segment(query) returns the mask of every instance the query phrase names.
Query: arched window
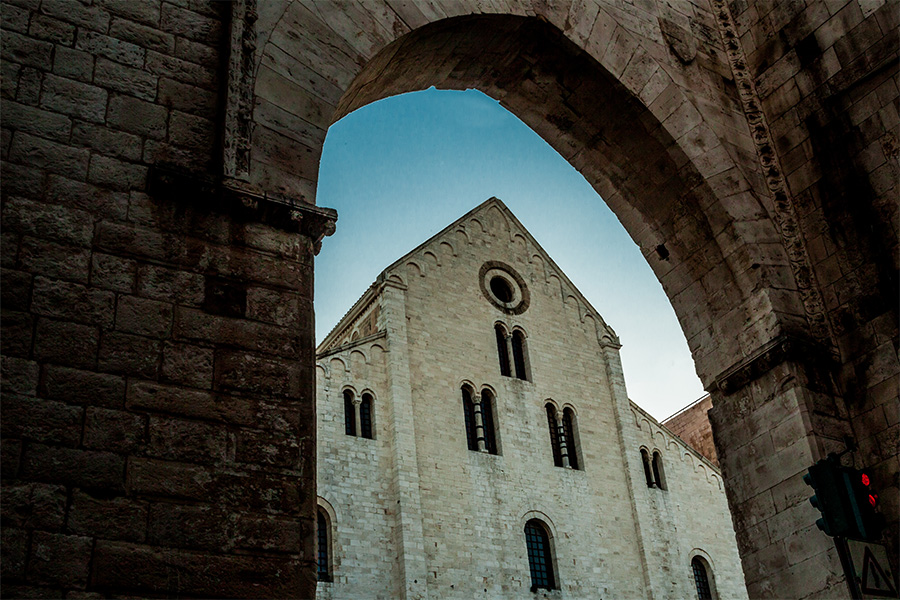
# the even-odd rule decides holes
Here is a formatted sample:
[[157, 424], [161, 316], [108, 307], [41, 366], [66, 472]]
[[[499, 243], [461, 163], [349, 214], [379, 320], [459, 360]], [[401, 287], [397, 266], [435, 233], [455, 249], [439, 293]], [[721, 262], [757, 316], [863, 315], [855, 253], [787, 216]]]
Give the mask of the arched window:
[[645, 448], [641, 448], [640, 452], [641, 454], [646, 483], [648, 487], [654, 487], [654, 478], [651, 469], [651, 463], [649, 453]]
[[330, 541], [331, 536], [330, 525], [328, 517], [323, 509], [320, 506], [317, 511], [317, 580], [328, 582], [332, 581], [331, 565], [330, 554], [331, 554]]
[[495, 404], [492, 395], [488, 390], [483, 390], [481, 398], [481, 409], [485, 450], [491, 454], [498, 454], [498, 450], [496, 440], [494, 413]]
[[360, 407], [360, 435], [365, 438], [371, 439], [373, 438], [372, 427], [372, 394], [364, 393], [361, 400]]
[[696, 586], [697, 594], [699, 600], [715, 600], [714, 587], [705, 561], [696, 555], [691, 562], [694, 580]]
[[664, 472], [661, 455], [659, 451], [654, 451], [652, 459], [652, 467], [654, 482], [656, 486], [663, 490], [667, 489], [665, 482]]
[[571, 408], [566, 407], [563, 412], [563, 427], [566, 450], [571, 468], [576, 469], [580, 469], [579, 456], [579, 450], [576, 444], [577, 425], [574, 412]]
[[349, 390], [345, 390], [343, 394], [344, 402], [345, 430], [346, 435], [355, 436], [356, 434], [356, 413], [353, 401], [353, 393]]
[[463, 405], [468, 449], [474, 451], [478, 450], [477, 440], [475, 426], [474, 408], [471, 393], [468, 387], [462, 387], [462, 401]]
[[553, 404], [548, 403], [546, 407], [551, 445], [554, 463], [555, 466], [562, 467], [563, 463], [560, 442], [560, 434], [557, 419], [557, 411]]
[[501, 324], [497, 323], [495, 326], [495, 331], [498, 353], [501, 375], [506, 376], [511, 376], [509, 353], [506, 338], [506, 330]]
[[521, 331], [517, 330], [513, 332], [512, 341], [512, 347], [515, 371], [515, 377], [522, 380], [527, 380], [526, 369], [525, 338], [524, 334]]
[[553, 561], [551, 552], [550, 539], [546, 526], [539, 519], [531, 519], [526, 524], [524, 530], [532, 585], [530, 591], [535, 591], [540, 588], [549, 589], [555, 589], [556, 585], [553, 568]]

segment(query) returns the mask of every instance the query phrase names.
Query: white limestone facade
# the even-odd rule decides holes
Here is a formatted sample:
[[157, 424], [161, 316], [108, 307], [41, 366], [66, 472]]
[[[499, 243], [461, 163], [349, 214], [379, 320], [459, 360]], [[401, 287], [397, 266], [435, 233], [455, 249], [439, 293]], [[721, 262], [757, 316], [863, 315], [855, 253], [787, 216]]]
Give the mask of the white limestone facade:
[[[697, 598], [692, 559], [699, 557], [707, 569], [714, 598], [741, 599], [747, 596], [720, 471], [627, 398], [616, 335], [501, 201], [491, 198], [386, 269], [317, 348], [318, 496], [328, 532], [326, 581], [318, 582], [318, 599], [532, 598]], [[461, 388], [492, 399], [496, 454], [470, 448]], [[548, 537], [553, 575], [553, 589], [533, 588], [524, 528], [533, 518], [540, 521]], [[574, 415], [571, 435], [558, 438], [579, 468], [555, 464], [546, 404]], [[514, 356], [509, 356], [510, 376], [501, 373], [496, 325], [524, 337], [524, 379], [517, 377]], [[359, 408], [355, 408], [356, 436], [345, 433], [345, 391], [355, 399], [371, 397], [372, 439], [360, 435]], [[661, 486], [648, 485], [641, 450], [659, 454]], [[512, 297], [505, 303], [490, 287], [496, 274], [510, 282]], [[474, 414], [474, 426], [484, 422], [484, 416]]]

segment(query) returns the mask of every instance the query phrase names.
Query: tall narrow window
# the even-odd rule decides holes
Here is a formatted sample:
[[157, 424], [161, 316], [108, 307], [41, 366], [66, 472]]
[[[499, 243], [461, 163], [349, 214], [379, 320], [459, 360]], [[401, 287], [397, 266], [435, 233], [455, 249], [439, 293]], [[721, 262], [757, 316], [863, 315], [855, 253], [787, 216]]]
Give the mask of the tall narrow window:
[[511, 376], [509, 355], [506, 338], [506, 331], [503, 326], [498, 323], [495, 326], [495, 331], [501, 375], [506, 376]]
[[556, 586], [553, 569], [553, 563], [548, 532], [544, 524], [535, 518], [526, 522], [525, 531], [526, 544], [532, 585], [530, 590], [535, 591], [540, 588], [549, 589], [554, 589]]
[[515, 377], [522, 380], [527, 380], [526, 370], [525, 349], [525, 335], [519, 330], [513, 332], [512, 343], [513, 355], [515, 371]]
[[697, 592], [698, 600], [713, 600], [712, 590], [707, 570], [701, 559], [695, 556], [691, 562], [692, 569]]
[[360, 435], [365, 438], [372, 439], [372, 398], [371, 394], [365, 393], [362, 397], [360, 405]]
[[575, 415], [573, 409], [566, 407], [563, 412], [563, 426], [567, 452], [571, 468], [575, 469], [579, 469], [578, 450], [576, 446], [576, 428]]
[[478, 449], [475, 426], [474, 407], [470, 390], [466, 387], [462, 387], [462, 401], [463, 405], [468, 449], [476, 452]]
[[647, 485], [649, 487], [654, 487], [654, 480], [653, 475], [651, 470], [650, 457], [648, 451], [643, 448], [640, 450], [642, 459], [643, 467]]
[[485, 443], [485, 448], [488, 453], [493, 454], [498, 454], [496, 439], [494, 416], [494, 404], [492, 395], [486, 390], [482, 392], [481, 403], [481, 409]]
[[348, 390], [343, 392], [344, 402], [345, 430], [346, 435], [355, 436], [356, 434], [356, 419], [355, 408], [353, 402], [353, 393]]
[[548, 403], [546, 406], [551, 445], [553, 455], [554, 465], [559, 467], [563, 466], [559, 435], [559, 429], [557, 421], [557, 413], [556, 409], [552, 404]]
[[665, 481], [665, 475], [661, 455], [658, 451], [654, 451], [652, 459], [652, 467], [654, 482], [656, 486], [663, 490], [667, 489]]
[[322, 508], [318, 508], [317, 521], [317, 577], [318, 581], [332, 581], [330, 565], [330, 531], [329, 520]]

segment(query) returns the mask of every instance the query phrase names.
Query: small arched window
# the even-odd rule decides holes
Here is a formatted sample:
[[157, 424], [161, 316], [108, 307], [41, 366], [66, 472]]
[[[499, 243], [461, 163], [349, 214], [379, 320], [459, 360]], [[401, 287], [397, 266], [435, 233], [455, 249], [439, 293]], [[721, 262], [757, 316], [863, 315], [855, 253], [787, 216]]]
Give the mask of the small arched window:
[[554, 463], [555, 466], [562, 467], [563, 463], [560, 441], [560, 435], [557, 417], [557, 412], [555, 407], [552, 403], [547, 403], [546, 408], [551, 445]]
[[524, 530], [532, 585], [531, 592], [541, 588], [546, 589], [556, 589], [556, 583], [554, 575], [552, 552], [549, 533], [544, 523], [537, 519], [531, 519], [526, 524]]
[[651, 468], [651, 462], [650, 458], [649, 453], [645, 448], [641, 448], [640, 452], [647, 486], [650, 487], [654, 487], [654, 479]]
[[691, 563], [695, 585], [696, 587], [698, 600], [714, 600], [714, 587], [705, 561], [698, 556], [696, 556], [692, 559]]
[[484, 390], [481, 397], [481, 409], [485, 450], [491, 454], [498, 454], [496, 438], [494, 414], [495, 404], [492, 394], [488, 391]]
[[349, 390], [345, 390], [343, 394], [344, 403], [345, 431], [346, 435], [355, 436], [356, 434], [356, 413], [353, 401], [354, 397], [352, 392]]
[[521, 331], [517, 330], [513, 332], [512, 343], [513, 359], [515, 371], [515, 377], [522, 380], [527, 380], [526, 365], [526, 359], [525, 336]]
[[331, 565], [331, 541], [330, 520], [323, 509], [320, 506], [317, 511], [317, 580], [328, 582], [332, 581]]
[[506, 338], [506, 330], [501, 324], [497, 323], [495, 326], [495, 332], [501, 375], [506, 376], [511, 376], [509, 351]]
[[361, 437], [371, 439], [373, 438], [372, 425], [372, 406], [373, 402], [372, 395], [367, 393], [363, 393], [360, 405], [360, 433]]
[[471, 392], [468, 387], [462, 387], [462, 400], [464, 412], [465, 425], [468, 449], [474, 451], [478, 450], [477, 440], [475, 426], [474, 407]]
[[580, 453], [576, 444], [577, 428], [576, 418], [572, 408], [566, 407], [563, 412], [563, 430], [567, 455], [569, 460], [569, 465], [574, 469], [580, 469], [579, 455]]
[[654, 451], [652, 459], [652, 469], [654, 481], [657, 487], [663, 490], [667, 489], [665, 481], [665, 476], [660, 451]]

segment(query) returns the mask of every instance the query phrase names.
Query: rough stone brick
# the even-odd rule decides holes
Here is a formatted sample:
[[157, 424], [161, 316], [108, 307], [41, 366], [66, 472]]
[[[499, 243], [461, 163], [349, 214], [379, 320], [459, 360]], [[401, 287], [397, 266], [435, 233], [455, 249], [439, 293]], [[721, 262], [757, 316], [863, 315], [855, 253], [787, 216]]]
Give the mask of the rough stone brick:
[[157, 83], [158, 77], [142, 70], [125, 66], [101, 57], [97, 61], [94, 73], [94, 83], [114, 91], [131, 95], [150, 101], [155, 100], [157, 93]]
[[[123, 16], [134, 21], [155, 25], [159, 24], [161, 2], [158, 0], [149, 0], [145, 2], [134, 2], [130, 0], [99, 0], [99, 4], [114, 14]], [[119, 19], [113, 19], [113, 26], [117, 20]], [[111, 32], [115, 27], [111, 26]]]
[[160, 27], [165, 30], [181, 36], [211, 44], [217, 44], [222, 34], [222, 27], [220, 21], [171, 4], [165, 3], [162, 8]]
[[125, 467], [125, 458], [112, 453], [65, 448], [60, 448], [34, 443], [25, 445], [22, 461], [22, 475], [30, 480], [76, 486], [81, 488], [114, 491], [123, 491]]
[[29, 535], [27, 531], [4, 526], [0, 534], [0, 576], [4, 581], [4, 595], [9, 595], [9, 582], [24, 579], [27, 554], [28, 539]]
[[264, 465], [270, 465], [285, 468], [299, 468], [300, 454], [300, 446], [295, 436], [289, 435], [247, 430], [241, 430], [236, 434], [235, 461]]
[[95, 324], [107, 328], [113, 325], [115, 296], [112, 292], [97, 290], [78, 284], [49, 279], [42, 277], [36, 277], [34, 282], [32, 308], [36, 314], [66, 318], [72, 321], [88, 324]]
[[101, 154], [121, 158], [132, 161], [140, 160], [142, 143], [138, 136], [83, 122], [76, 122], [72, 130], [72, 142], [82, 144]]
[[159, 300], [170, 301], [174, 299], [176, 303], [183, 305], [200, 306], [204, 299], [204, 290], [205, 280], [202, 275], [148, 264], [139, 264], [137, 275], [137, 293], [142, 296]]
[[[118, 18], [114, 18], [110, 27], [110, 35], [136, 44], [144, 48], [154, 50], [166, 54], [173, 54], [175, 47], [175, 39], [173, 35], [155, 28]], [[136, 4], [126, 0], [123, 4], [132, 5]]]
[[147, 139], [144, 146], [143, 161], [149, 164], [165, 164], [171, 167], [187, 172], [202, 174], [214, 169], [215, 159], [214, 147], [209, 148], [204, 152], [184, 148], [167, 143]]
[[128, 132], [146, 136], [157, 139], [163, 139], [165, 135], [168, 112], [165, 107], [127, 96], [114, 96], [110, 101], [108, 115], [108, 121], [109, 125]]
[[9, 61], [36, 68], [45, 69], [50, 65], [53, 47], [51, 43], [34, 39], [11, 31], [4, 31], [4, 35], [0, 41], [0, 56], [5, 61]]
[[60, 530], [64, 525], [67, 499], [66, 487], [59, 485], [36, 483], [13, 483], [4, 485], [0, 494], [4, 508], [3, 515], [3, 524], [4, 528], [9, 526], [54, 531]]
[[29, 18], [30, 14], [28, 10], [5, 2], [0, 7], [0, 19], [2, 19], [3, 30], [8, 31], [13, 31], [21, 33], [27, 33]]
[[29, 580], [39, 584], [58, 585], [83, 589], [87, 583], [92, 550], [92, 541], [90, 537], [74, 536], [41, 532], [34, 532], [32, 538], [31, 556], [27, 567]]
[[31, 299], [31, 292], [32, 276], [26, 272], [3, 268], [0, 275], [0, 305], [9, 310], [29, 310]]
[[13, 393], [28, 396], [33, 396], [36, 394], [39, 371], [37, 363], [19, 358], [7, 356], [2, 356], [0, 359], [0, 381], [2, 384], [4, 394], [12, 392]]
[[163, 354], [162, 375], [163, 379], [188, 386], [207, 389], [211, 389], [213, 378], [213, 350], [189, 344], [167, 343], [164, 348]]
[[251, 350], [288, 357], [296, 357], [298, 348], [299, 340], [296, 331], [262, 323], [207, 314], [198, 310], [176, 306], [174, 334], [176, 339], [195, 340], [231, 345]]
[[213, 146], [216, 134], [214, 123], [208, 119], [172, 110], [169, 121], [169, 139], [172, 143], [189, 148], [201, 150], [206, 150]]
[[71, 45], [74, 39], [75, 33], [75, 26], [73, 25], [42, 14], [35, 14], [31, 21], [29, 32], [30, 36], [39, 39], [66, 45]]
[[247, 290], [247, 317], [253, 319], [284, 326], [290, 326], [296, 323], [299, 317], [299, 295], [281, 292], [264, 288], [252, 287]]
[[209, 117], [214, 114], [217, 101], [216, 95], [208, 90], [163, 77], [159, 81], [159, 102], [167, 106], [190, 113]]
[[150, 442], [147, 452], [150, 456], [201, 463], [216, 463], [224, 460], [227, 442], [227, 432], [224, 426], [217, 424], [212, 424], [168, 418], [151, 417], [149, 426]]
[[53, 69], [53, 73], [62, 77], [73, 79], [87, 83], [91, 83], [93, 77], [94, 61], [94, 56], [89, 53], [74, 49], [62, 46], [57, 46], [54, 51]]
[[18, 131], [14, 136], [9, 158], [13, 161], [44, 168], [49, 171], [82, 180], [86, 176], [89, 156], [89, 151], [75, 148], [26, 134]]
[[215, 70], [164, 54], [149, 50], [147, 50], [146, 68], [157, 75], [168, 77], [185, 83], [212, 90], [216, 90], [217, 76]]
[[56, 0], [41, 4], [41, 12], [94, 31], [107, 31], [110, 18], [108, 12], [93, 6], [87, 6], [77, 0]]
[[2, 216], [4, 227], [22, 234], [29, 234], [34, 236], [82, 246], [90, 246], [93, 236], [93, 221], [89, 213], [60, 206], [50, 205], [21, 198], [10, 198], [4, 203]]
[[96, 364], [99, 334], [96, 327], [61, 321], [56, 321], [48, 319], [39, 319], [36, 330], [34, 349], [34, 356], [36, 360], [56, 363], [69, 366], [84, 368], [93, 368]]
[[90, 31], [80, 31], [75, 44], [76, 48], [111, 60], [121, 64], [133, 67], [142, 67], [144, 60], [145, 50], [137, 45], [102, 34]]
[[0, 125], [15, 130], [19, 130], [39, 136], [63, 142], [67, 141], [72, 130], [72, 123], [68, 117], [11, 101], [6, 101], [0, 117]]
[[216, 68], [219, 60], [219, 55], [216, 47], [203, 43], [195, 42], [183, 37], [177, 37], [176, 40], [174, 55], [178, 58], [202, 65], [209, 68]]
[[293, 519], [280, 518], [274, 515], [256, 516], [241, 515], [235, 522], [233, 537], [235, 546], [246, 549], [294, 553], [302, 553], [303, 540], [311, 539], [314, 534], [306, 522]]
[[73, 495], [72, 506], [69, 513], [68, 532], [105, 539], [143, 542], [146, 538], [148, 508], [146, 503], [119, 497], [110, 499], [103, 497], [95, 497], [81, 490], [74, 490]]
[[92, 256], [92, 260], [90, 282], [92, 286], [124, 293], [133, 293], [135, 285], [137, 265], [135, 261], [114, 256], [95, 252]]
[[44, 71], [35, 68], [24, 66], [20, 72], [16, 97], [16, 100], [22, 103], [35, 106], [39, 103], [42, 86], [44, 78]]
[[127, 480], [127, 487], [130, 494], [156, 495], [202, 501], [211, 500], [215, 484], [213, 473], [209, 467], [190, 464], [144, 458], [130, 457], [128, 461]]
[[145, 441], [145, 425], [143, 416], [128, 412], [101, 408], [88, 407], [85, 415], [84, 438], [84, 447], [91, 449], [102, 450], [126, 454], [132, 454], [141, 448]]
[[19, 440], [0, 440], [0, 478], [5, 479], [15, 479], [18, 477], [21, 454], [22, 442]]
[[2, 402], [3, 419], [0, 428], [4, 436], [29, 440], [62, 444], [68, 446], [77, 446], [81, 437], [82, 409], [59, 402], [35, 399], [4, 392]]
[[216, 421], [244, 424], [253, 424], [259, 414], [254, 403], [242, 398], [220, 398], [210, 392], [142, 381], [133, 381], [128, 385], [127, 406], [131, 409], [138, 409], [168, 413]]
[[94, 155], [91, 160], [88, 176], [88, 181], [101, 185], [104, 185], [116, 190], [127, 191], [131, 189], [142, 189], [146, 186], [147, 167], [139, 164], [125, 162], [109, 157]]
[[5, 99], [15, 100], [17, 93], [19, 74], [21, 67], [19, 64], [6, 61], [0, 61], [0, 94]]
[[46, 74], [41, 95], [41, 107], [84, 119], [93, 122], [102, 123], [105, 117], [108, 92], [102, 88], [51, 74]]
[[[57, 203], [67, 207], [85, 211], [97, 216], [101, 216], [117, 220], [123, 220], [127, 217], [128, 199], [126, 194], [116, 192], [90, 184], [55, 175], [49, 175], [47, 182], [47, 195]], [[96, 132], [95, 142], [99, 144], [102, 139], [109, 137], [110, 141], [120, 139], [115, 135], [108, 136], [102, 132], [116, 133], [101, 129], [91, 130], [87, 137], [94, 137]], [[77, 122], [76, 127], [85, 131], [95, 126]]]
[[116, 329], [121, 331], [154, 337], [164, 338], [170, 336], [173, 316], [173, 304], [140, 298], [135, 296], [120, 296], [117, 303], [116, 320]]
[[166, 503], [154, 503], [150, 509], [147, 538], [149, 543], [170, 547], [204, 549], [220, 549], [228, 545], [230, 525], [225, 512], [209, 506], [183, 506]]
[[4, 355], [30, 357], [31, 352], [34, 322], [30, 314], [23, 312], [11, 311], [4, 308], [0, 320], [0, 326], [2, 326], [2, 334], [0, 334], [0, 346]]
[[216, 388], [238, 390], [268, 395], [295, 397], [299, 394], [300, 384], [299, 371], [295, 363], [231, 350], [219, 350], [216, 355]]
[[161, 348], [161, 342], [138, 336], [115, 332], [105, 332], [100, 347], [98, 364], [100, 369], [106, 372], [134, 375], [150, 378], [156, 378]]
[[124, 406], [126, 384], [124, 378], [112, 375], [81, 370], [55, 365], [46, 365], [44, 369], [44, 376], [41, 387], [41, 395], [48, 398], [60, 400], [72, 404], [87, 404], [111, 408], [118, 408]]
[[62, 245], [28, 236], [23, 236], [19, 258], [21, 268], [25, 271], [50, 277], [86, 284], [88, 279], [90, 255], [90, 250], [74, 246]]

